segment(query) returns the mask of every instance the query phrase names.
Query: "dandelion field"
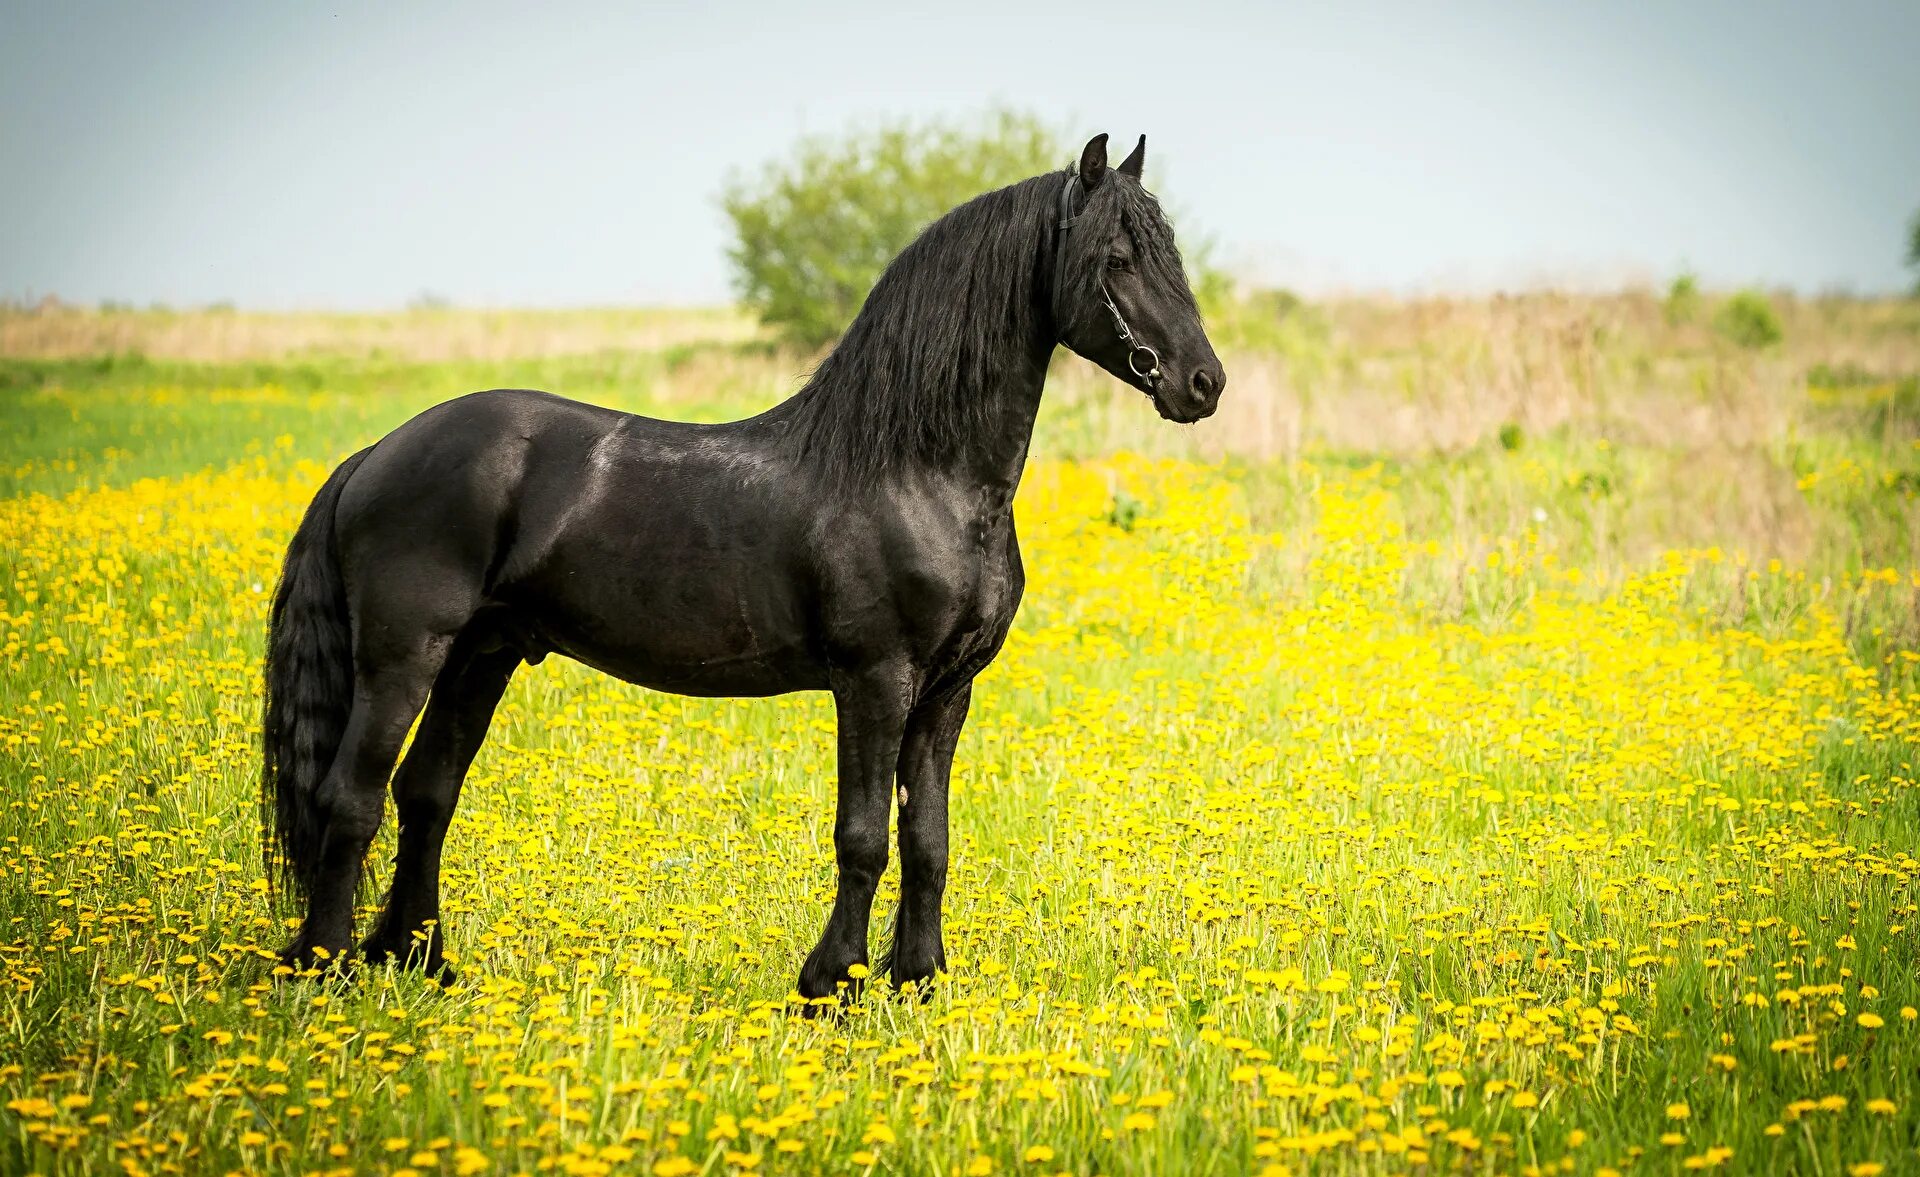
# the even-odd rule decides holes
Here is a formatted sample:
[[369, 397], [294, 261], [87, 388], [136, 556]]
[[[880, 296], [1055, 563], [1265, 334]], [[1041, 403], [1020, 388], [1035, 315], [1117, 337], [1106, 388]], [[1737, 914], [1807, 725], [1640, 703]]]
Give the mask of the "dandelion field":
[[[1920, 462], [1898, 378], [1812, 381], [1721, 355], [1707, 408], [1746, 414], [1760, 397], [1793, 424], [1748, 459], [1785, 471], [1796, 513], [1768, 547], [1712, 511], [1651, 547], [1626, 528], [1671, 487], [1748, 468], [1590, 423], [1431, 453], [1312, 443], [1259, 455], [1166, 438], [1121, 389], [1096, 387], [1050, 406], [1018, 507], [1029, 593], [1005, 652], [980, 682], [954, 770], [946, 977], [926, 1002], [873, 988], [842, 1018], [804, 1018], [791, 986], [832, 897], [832, 709], [824, 697], [702, 701], [646, 693], [557, 660], [519, 672], [467, 784], [446, 852], [445, 918], [460, 985], [377, 969], [346, 983], [272, 976], [292, 912], [266, 890], [256, 813], [258, 668], [266, 605], [285, 540], [330, 462], [445, 394], [518, 381], [661, 413], [722, 415], [769, 395], [763, 359], [741, 352], [515, 360], [505, 381], [456, 359], [402, 371], [337, 357], [282, 364], [0, 360], [0, 400], [12, 429], [0, 486], [0, 1170], [8, 1173], [921, 1174], [1914, 1172], [1920, 1165], [1920, 860]], [[876, 958], [895, 888], [876, 902]]]

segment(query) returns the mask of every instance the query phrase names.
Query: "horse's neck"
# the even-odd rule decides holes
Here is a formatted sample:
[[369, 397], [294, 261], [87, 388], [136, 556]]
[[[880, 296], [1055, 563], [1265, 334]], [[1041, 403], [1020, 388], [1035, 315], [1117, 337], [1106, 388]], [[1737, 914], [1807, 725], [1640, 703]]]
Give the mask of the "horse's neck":
[[1003, 338], [1006, 352], [997, 358], [994, 374], [973, 392], [991, 406], [977, 435], [964, 446], [965, 473], [978, 480], [982, 490], [1011, 509], [1011, 500], [1027, 461], [1050, 361], [1058, 345], [1050, 293], [1037, 281], [1031, 291], [1032, 302], [1016, 313]]
[[1020, 479], [1027, 460], [1045, 380], [1050, 343], [1043, 350], [1036, 344], [1031, 355], [1021, 357], [1021, 362], [1007, 365], [1004, 377], [982, 393], [996, 400], [989, 428], [963, 448], [962, 476], [978, 482], [985, 489], [1004, 489], [1009, 499]]

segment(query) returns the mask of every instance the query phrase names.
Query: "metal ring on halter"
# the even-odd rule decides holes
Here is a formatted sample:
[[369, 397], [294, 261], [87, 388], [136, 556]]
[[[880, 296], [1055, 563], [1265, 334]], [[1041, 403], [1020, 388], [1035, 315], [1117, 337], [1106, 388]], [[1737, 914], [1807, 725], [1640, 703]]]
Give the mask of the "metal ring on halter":
[[[1161, 376], [1158, 353], [1152, 347], [1142, 344], [1135, 344], [1129, 354], [1128, 361], [1129, 367], [1136, 376], [1151, 381], [1157, 381]], [[1143, 352], [1147, 358], [1146, 370], [1142, 370], [1140, 358]]]

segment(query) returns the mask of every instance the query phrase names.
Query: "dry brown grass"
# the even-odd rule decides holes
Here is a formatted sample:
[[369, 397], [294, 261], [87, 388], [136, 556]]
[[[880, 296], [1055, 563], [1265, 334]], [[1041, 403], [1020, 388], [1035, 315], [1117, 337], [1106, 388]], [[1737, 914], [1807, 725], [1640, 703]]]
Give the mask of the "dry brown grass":
[[[1458, 451], [1486, 443], [1510, 425], [1529, 438], [1558, 433], [1604, 437], [1616, 443], [1721, 452], [1776, 444], [1806, 424], [1808, 375], [1823, 368], [1848, 372], [1868, 385], [1920, 373], [1920, 305], [1888, 301], [1779, 301], [1787, 335], [1782, 345], [1757, 351], [1739, 348], [1702, 323], [1668, 323], [1659, 300], [1643, 292], [1609, 296], [1535, 295], [1493, 299], [1347, 300], [1298, 309], [1303, 327], [1261, 338], [1258, 332], [1228, 330], [1222, 349], [1231, 382], [1218, 417], [1195, 428], [1176, 448], [1199, 455], [1285, 458], [1325, 450], [1405, 456]], [[1165, 439], [1141, 435], [1138, 416], [1105, 378], [1083, 363], [1063, 363], [1054, 396], [1084, 409], [1101, 449], [1139, 443], [1162, 450]]]
[[[1135, 449], [1210, 457], [1290, 458], [1316, 450], [1401, 455], [1455, 452], [1485, 443], [1509, 426], [1533, 438], [1558, 432], [1712, 453], [1774, 445], [1806, 427], [1808, 373], [1830, 368], [1865, 384], [1920, 374], [1920, 302], [1776, 298], [1786, 337], [1777, 347], [1749, 352], [1719, 337], [1710, 326], [1712, 299], [1694, 321], [1673, 323], [1654, 294], [1631, 291], [1605, 296], [1542, 293], [1511, 297], [1403, 300], [1356, 298], [1293, 306], [1249, 301], [1214, 325], [1232, 382], [1218, 417], [1189, 431], [1164, 430], [1112, 381], [1081, 361], [1062, 356], [1050, 394], [1052, 412], [1075, 421], [1073, 445], [1090, 450]], [[0, 357], [56, 358], [136, 353], [152, 358], [220, 363], [377, 356], [404, 362], [481, 361], [661, 350], [689, 344], [743, 342], [762, 338], [753, 321], [733, 309], [421, 310], [363, 314], [88, 309], [57, 305], [0, 309]], [[723, 347], [688, 349], [650, 392], [661, 403], [770, 402], [795, 387], [815, 357]], [[1891, 412], [1884, 400], [1872, 404], [1827, 406], [1823, 413]]]
[[133, 353], [157, 359], [215, 362], [271, 361], [324, 356], [378, 356], [415, 361], [488, 360], [623, 351], [650, 351], [687, 343], [745, 341], [760, 336], [755, 321], [730, 308], [670, 309], [632, 308], [545, 310], [422, 309], [385, 313], [268, 312], [205, 310], [105, 311], [58, 305], [0, 309], [0, 357], [60, 358]]

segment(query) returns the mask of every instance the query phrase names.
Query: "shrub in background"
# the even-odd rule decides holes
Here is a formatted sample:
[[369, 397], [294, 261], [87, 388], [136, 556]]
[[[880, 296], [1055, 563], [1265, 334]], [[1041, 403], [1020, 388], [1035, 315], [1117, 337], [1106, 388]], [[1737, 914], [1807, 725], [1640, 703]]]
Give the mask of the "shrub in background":
[[1745, 290], [1730, 296], [1715, 315], [1714, 326], [1721, 334], [1742, 347], [1757, 349], [1773, 345], [1784, 337], [1778, 316], [1770, 300], [1759, 291]]
[[1694, 321], [1699, 315], [1701, 297], [1696, 276], [1690, 272], [1683, 272], [1672, 280], [1663, 304], [1664, 315], [1668, 323], [1675, 326]]
[[728, 252], [735, 289], [744, 304], [788, 341], [815, 348], [837, 337], [849, 324], [887, 263], [931, 221], [974, 196], [1068, 164], [1072, 154], [1060, 136], [1032, 115], [999, 108], [972, 120], [891, 123], [838, 136], [805, 137], [787, 157], [767, 163], [757, 174], [732, 180], [720, 203], [732, 225], [734, 241]]

